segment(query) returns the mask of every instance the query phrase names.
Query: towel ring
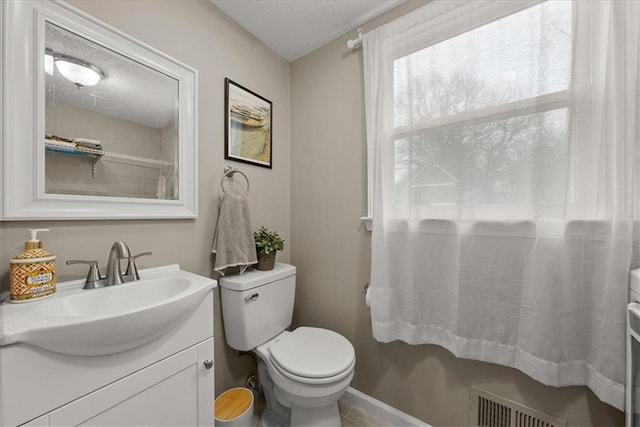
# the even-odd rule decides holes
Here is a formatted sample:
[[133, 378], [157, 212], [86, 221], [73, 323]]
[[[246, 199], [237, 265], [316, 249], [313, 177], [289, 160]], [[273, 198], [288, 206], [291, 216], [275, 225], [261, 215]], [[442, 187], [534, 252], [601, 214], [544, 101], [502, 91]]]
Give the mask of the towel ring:
[[222, 190], [223, 193], [227, 193], [224, 187], [224, 182], [225, 178], [229, 178], [232, 179], [234, 174], [238, 173], [243, 176], [246, 182], [246, 193], [248, 196], [250, 188], [250, 184], [248, 179], [246, 175], [241, 171], [235, 168], [233, 168], [229, 166], [225, 166], [223, 174], [221, 179], [220, 186]]

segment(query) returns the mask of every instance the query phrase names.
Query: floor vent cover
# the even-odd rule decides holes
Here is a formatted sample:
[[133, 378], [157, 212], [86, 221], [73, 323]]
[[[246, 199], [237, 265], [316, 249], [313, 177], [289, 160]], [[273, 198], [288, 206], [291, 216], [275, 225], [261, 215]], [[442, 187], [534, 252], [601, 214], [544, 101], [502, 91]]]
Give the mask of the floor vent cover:
[[470, 426], [475, 427], [566, 427], [566, 421], [550, 416], [539, 411], [477, 388], [471, 386], [470, 391]]

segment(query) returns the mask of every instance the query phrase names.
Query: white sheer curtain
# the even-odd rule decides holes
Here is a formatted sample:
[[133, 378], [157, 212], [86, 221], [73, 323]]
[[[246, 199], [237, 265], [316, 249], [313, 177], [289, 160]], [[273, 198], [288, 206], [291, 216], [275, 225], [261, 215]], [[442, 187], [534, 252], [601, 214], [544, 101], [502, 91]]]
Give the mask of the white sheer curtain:
[[549, 386], [587, 385], [604, 401], [621, 409], [624, 405], [624, 339], [628, 273], [632, 263], [633, 223], [637, 201], [639, 121], [638, 72], [640, 1], [467, 2], [435, 1], [364, 36], [364, 57], [370, 213], [373, 217], [371, 291], [371, 309], [374, 338], [385, 343], [394, 340], [441, 345], [457, 356], [513, 366]]

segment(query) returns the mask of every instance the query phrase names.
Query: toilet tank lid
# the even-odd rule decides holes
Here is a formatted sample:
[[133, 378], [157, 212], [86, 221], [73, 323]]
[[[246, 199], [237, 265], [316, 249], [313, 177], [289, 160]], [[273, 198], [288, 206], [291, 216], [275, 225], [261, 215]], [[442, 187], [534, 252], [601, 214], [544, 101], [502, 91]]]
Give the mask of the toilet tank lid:
[[250, 269], [243, 274], [230, 276], [224, 276], [219, 279], [219, 284], [222, 288], [235, 291], [244, 291], [295, 275], [296, 273], [296, 267], [285, 263], [276, 263], [273, 270], [265, 271]]

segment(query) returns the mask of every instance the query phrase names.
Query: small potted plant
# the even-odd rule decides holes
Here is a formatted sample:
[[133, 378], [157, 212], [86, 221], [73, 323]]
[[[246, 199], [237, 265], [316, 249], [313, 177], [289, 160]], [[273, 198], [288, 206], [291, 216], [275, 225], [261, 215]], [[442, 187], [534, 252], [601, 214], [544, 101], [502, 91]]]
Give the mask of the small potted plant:
[[280, 238], [277, 232], [271, 231], [262, 225], [259, 230], [254, 232], [254, 237], [256, 246], [258, 261], [257, 270], [272, 270], [274, 267], [276, 255], [276, 251], [284, 249], [284, 240]]

